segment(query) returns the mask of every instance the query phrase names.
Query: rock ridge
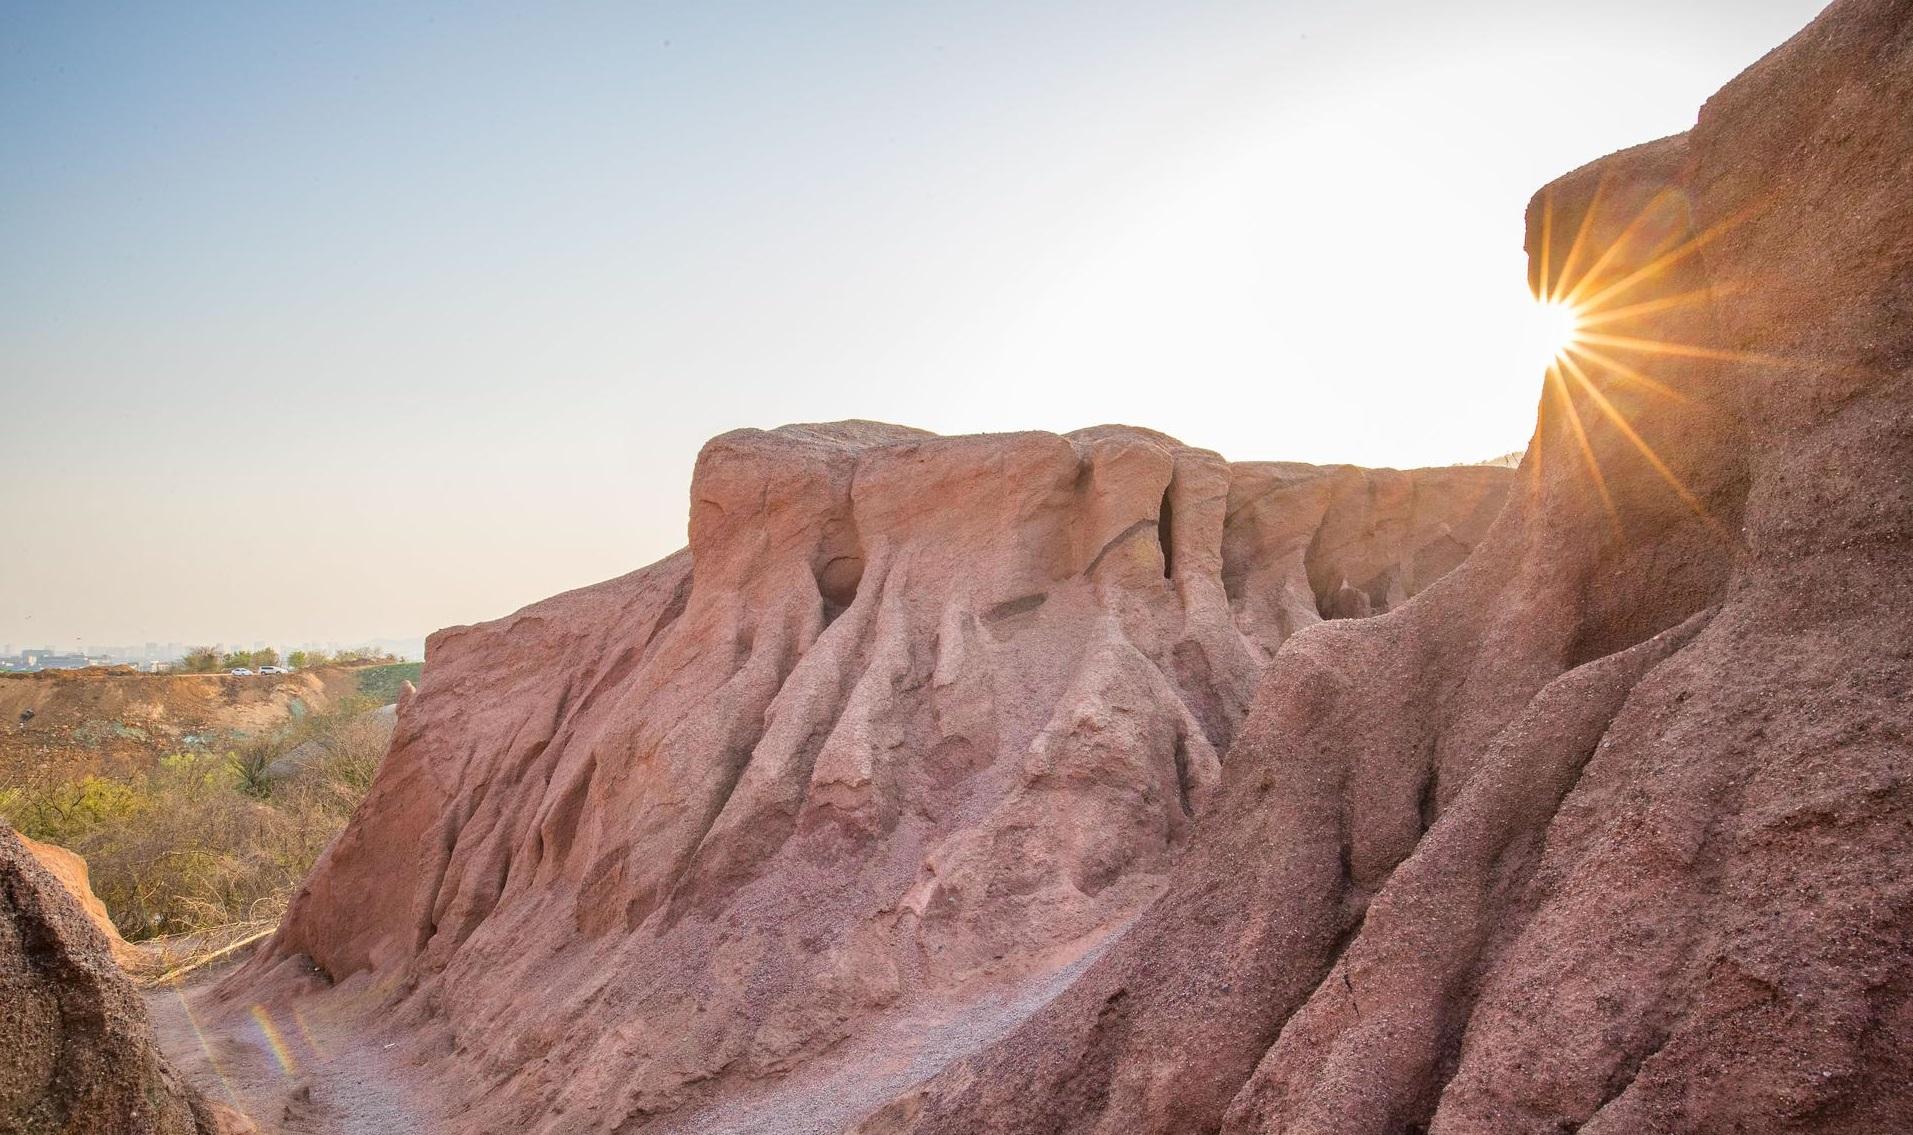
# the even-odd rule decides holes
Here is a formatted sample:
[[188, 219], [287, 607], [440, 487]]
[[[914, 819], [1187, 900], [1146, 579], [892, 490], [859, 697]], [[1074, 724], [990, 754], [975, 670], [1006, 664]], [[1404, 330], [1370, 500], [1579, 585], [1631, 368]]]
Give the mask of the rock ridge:
[[1466, 556], [1497, 515], [1513, 478], [1509, 469], [1373, 470], [1237, 463], [1130, 426], [951, 438], [867, 421], [728, 432], [705, 445], [693, 474], [688, 549], [628, 576], [550, 599], [496, 622], [439, 632], [370, 797], [309, 878], [275, 939], [225, 987], [232, 997], [301, 989], [312, 966], [328, 981], [375, 987], [456, 1089], [501, 1122], [590, 1131], [687, 1115], [739, 1084], [775, 1079], [930, 1002], [961, 1016], [991, 991], [1046, 975], [1091, 951], [1151, 900], [1209, 801], [1264, 664], [1288, 636], [1329, 616], [1382, 612], [1403, 604]]

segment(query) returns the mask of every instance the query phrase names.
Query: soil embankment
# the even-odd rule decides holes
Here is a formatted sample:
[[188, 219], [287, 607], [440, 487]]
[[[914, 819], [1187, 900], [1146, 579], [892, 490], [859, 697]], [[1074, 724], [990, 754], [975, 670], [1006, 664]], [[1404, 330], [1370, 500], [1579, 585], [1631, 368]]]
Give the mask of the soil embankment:
[[[283, 675], [143, 674], [122, 667], [0, 675], [0, 784], [17, 783], [34, 776], [68, 779], [90, 772], [110, 773], [149, 763], [162, 756], [237, 736], [268, 733], [307, 713], [321, 713], [363, 693], [369, 676], [384, 694], [383, 674], [392, 667], [326, 667]], [[376, 698], [390, 702], [396, 695]]]

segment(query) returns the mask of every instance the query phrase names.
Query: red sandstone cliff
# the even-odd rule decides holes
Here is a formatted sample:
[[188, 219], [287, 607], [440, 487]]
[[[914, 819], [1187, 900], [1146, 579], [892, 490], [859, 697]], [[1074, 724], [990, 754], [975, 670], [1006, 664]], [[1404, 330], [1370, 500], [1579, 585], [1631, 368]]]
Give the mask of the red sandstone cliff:
[[1590, 310], [1583, 351], [1549, 377], [1536, 434], [1508, 509], [1470, 561], [1392, 618], [1311, 628], [1280, 653], [1228, 758], [1216, 799], [1159, 899], [1075, 985], [1002, 1043], [885, 1108], [863, 1132], [1354, 1134], [1888, 1132], [1913, 1124], [1913, 487], [1913, 2], [1846, 0], [1710, 101], [1693, 132], [1608, 158], [1545, 189], [1530, 212], [1528, 242], [1538, 286], [1578, 290]]
[[[496, 622], [435, 635], [419, 692], [403, 704], [393, 747], [367, 802], [315, 871], [268, 950], [227, 986], [250, 995], [314, 963], [328, 980], [372, 987], [410, 1029], [431, 1076], [471, 1107], [460, 1129], [603, 1130], [696, 1106], [903, 1021], [944, 1020], [959, 1053], [994, 1037], [1029, 1009], [977, 1007], [1031, 993], [1149, 903], [1207, 801], [1264, 663], [1286, 636], [1330, 613], [1370, 613], [1401, 603], [1462, 560], [1499, 511], [1513, 472], [1494, 468], [1388, 471], [1229, 463], [1156, 434], [1127, 428], [951, 438], [867, 422], [732, 432], [707, 444], [694, 474], [689, 550], [618, 580], [552, 599]], [[868, 1080], [897, 1091], [937, 1065]]]

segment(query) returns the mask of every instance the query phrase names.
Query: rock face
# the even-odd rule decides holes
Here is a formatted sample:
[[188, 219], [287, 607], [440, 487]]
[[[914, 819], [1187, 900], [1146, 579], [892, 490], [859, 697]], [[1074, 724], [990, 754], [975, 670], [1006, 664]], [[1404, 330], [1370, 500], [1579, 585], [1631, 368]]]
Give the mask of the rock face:
[[1511, 1133], [1876, 1132], [1913, 1130], [1913, 599], [1913, 2], [1846, 0], [1707, 104], [1693, 132], [1608, 158], [1545, 189], [1530, 210], [1528, 240], [1537, 287], [1583, 307], [1582, 343], [1549, 377], [1535, 437], [1508, 509], [1470, 560], [1393, 618], [1313, 627], [1284, 647], [1228, 757], [1216, 799], [1158, 901], [1070, 988], [1007, 1038], [869, 1118], [865, 1133]]
[[1163, 874], [1204, 809], [1265, 662], [1287, 636], [1329, 614], [1383, 612], [1460, 563], [1500, 511], [1514, 473], [1490, 467], [1395, 472], [1225, 461], [1136, 428], [945, 438], [891, 426], [854, 422], [727, 434], [706, 445], [694, 473], [689, 550], [617, 580], [554, 598], [496, 622], [436, 634], [418, 692], [402, 701], [393, 746], [367, 801], [315, 870], [275, 939], [227, 988], [254, 997], [310, 960], [329, 980], [382, 990], [390, 1013], [410, 1024], [436, 1081], [481, 1104], [488, 1129], [613, 1130], [709, 1106], [732, 1088], [790, 1073], [823, 1052], [933, 1002], [965, 1049], [996, 1035], [1020, 1014], [964, 1015], [982, 999], [1069, 965], [1161, 892]]
[[105, 941], [111, 956], [124, 968], [137, 968], [143, 960], [139, 950], [124, 941], [103, 904], [91, 888], [89, 870], [85, 858], [66, 848], [33, 840], [15, 832], [21, 844], [72, 897]]
[[0, 1131], [81, 1135], [213, 1135], [251, 1130], [250, 1125], [226, 1109], [207, 1103], [181, 1081], [159, 1055], [147, 1016], [135, 990], [111, 959], [106, 941], [59, 880], [47, 871], [10, 828], [0, 825]]

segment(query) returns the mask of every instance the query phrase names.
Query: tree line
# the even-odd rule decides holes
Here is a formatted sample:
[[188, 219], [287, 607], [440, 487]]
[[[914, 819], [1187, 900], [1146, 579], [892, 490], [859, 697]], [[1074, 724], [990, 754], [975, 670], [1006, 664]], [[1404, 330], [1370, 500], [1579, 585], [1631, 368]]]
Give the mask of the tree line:
[[352, 649], [333, 652], [318, 650], [295, 650], [282, 657], [276, 649], [267, 647], [256, 650], [239, 650], [223, 652], [209, 646], [193, 647], [172, 665], [173, 670], [186, 673], [217, 673], [239, 668], [258, 669], [262, 667], [284, 665], [296, 670], [328, 666], [352, 666], [395, 663], [400, 660], [394, 654], [368, 649]]

